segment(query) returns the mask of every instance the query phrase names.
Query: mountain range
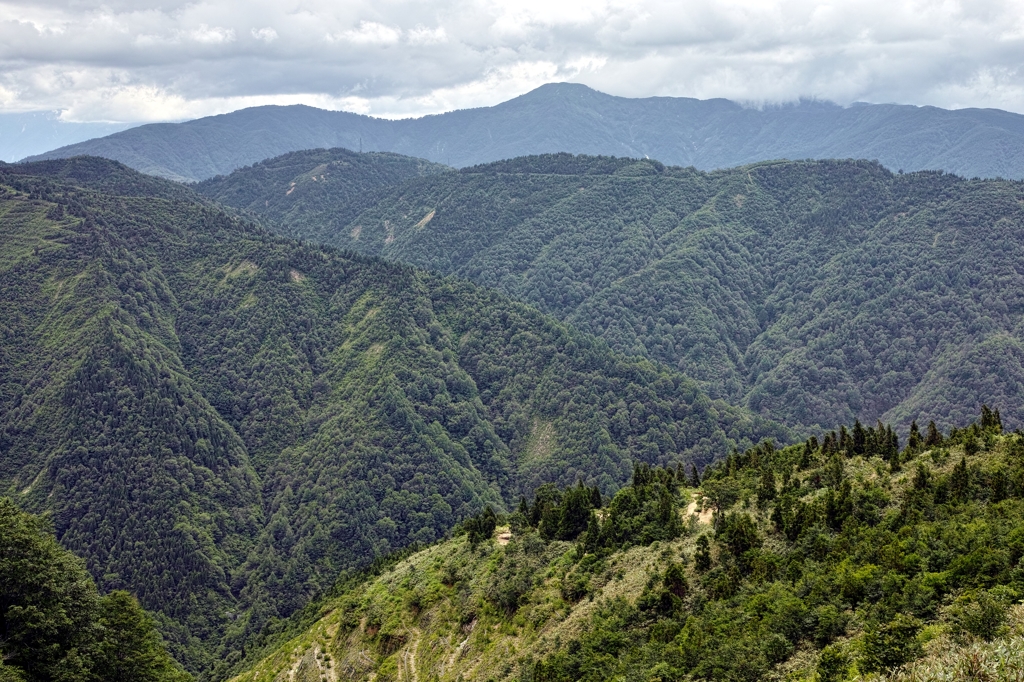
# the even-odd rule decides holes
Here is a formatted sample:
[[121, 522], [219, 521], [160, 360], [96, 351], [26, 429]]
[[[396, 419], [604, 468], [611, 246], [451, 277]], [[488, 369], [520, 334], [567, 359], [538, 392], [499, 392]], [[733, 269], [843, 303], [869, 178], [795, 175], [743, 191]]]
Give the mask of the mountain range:
[[1024, 191], [1020, 182], [966, 179], [938, 172], [893, 173], [876, 163], [861, 161], [766, 162], [710, 174], [643, 160], [561, 154], [527, 157], [415, 177], [368, 192], [356, 180], [377, 157], [339, 150], [294, 153], [197, 184], [197, 191], [251, 215], [283, 234], [452, 274], [507, 293], [598, 337], [623, 354], [645, 356], [694, 377], [709, 395], [795, 427], [825, 428], [834, 421], [893, 422], [903, 429], [925, 414], [944, 428], [966, 422], [983, 402], [999, 405], [1012, 428], [1024, 424], [1024, 272]]
[[[1024, 441], [1010, 430], [1024, 425], [1024, 183], [950, 173], [1019, 177], [1015, 114], [815, 103], [754, 109], [719, 100], [623, 99], [560, 83], [495, 107], [407, 121], [386, 121], [301, 107], [265, 107], [186, 123], [146, 126], [85, 143], [89, 155], [0, 165], [0, 620], [0, 681], [27, 682], [96, 678], [304, 681], [375, 679], [639, 680], [881, 676], [896, 665], [918, 665], [902, 680], [961, 667], [979, 680], [1009, 661], [1023, 670], [1024, 597]], [[763, 160], [816, 154], [879, 158], [879, 160]]]
[[[599, 340], [494, 291], [410, 267], [274, 236], [176, 183], [140, 174], [114, 161], [84, 158], [0, 166], [0, 488], [26, 510], [49, 514], [61, 544], [82, 557], [101, 591], [128, 589], [155, 617], [173, 655], [192, 672], [215, 679], [236, 663], [252, 637], [267, 632], [333, 583], [339, 573], [416, 542], [431, 543], [488, 505], [501, 512], [543, 483], [586, 483], [609, 495], [628, 481], [634, 463], [704, 466], [722, 453], [770, 437], [781, 443], [793, 439], [788, 429], [707, 396], [693, 380], [670, 368], [616, 353]], [[372, 157], [399, 175], [424, 164], [385, 156]]]
[[611, 96], [578, 84], [552, 83], [499, 105], [413, 119], [389, 120], [304, 106], [265, 106], [179, 123], [148, 124], [27, 158], [37, 160], [93, 155], [114, 159], [143, 172], [187, 182], [201, 180], [292, 151], [315, 148], [343, 147], [355, 151], [389, 151], [461, 168], [513, 157], [555, 152], [657, 159], [667, 164], [711, 170], [773, 159], [848, 158], [876, 160], [892, 171], [942, 170], [968, 177], [1024, 178], [1024, 116], [992, 109], [949, 110], [893, 104], [856, 104], [845, 107], [825, 102], [807, 101], [776, 106], [748, 107], [732, 101], [665, 97], [634, 99]]

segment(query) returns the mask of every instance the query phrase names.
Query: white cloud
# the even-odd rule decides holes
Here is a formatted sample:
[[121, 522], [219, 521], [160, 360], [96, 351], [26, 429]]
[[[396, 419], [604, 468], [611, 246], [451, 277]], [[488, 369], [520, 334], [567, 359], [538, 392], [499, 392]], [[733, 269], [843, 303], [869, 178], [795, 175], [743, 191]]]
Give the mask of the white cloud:
[[448, 41], [448, 37], [444, 27], [429, 28], [421, 26], [417, 26], [407, 32], [407, 39], [410, 44], [415, 45], [430, 45], [444, 43]]
[[374, 46], [372, 45], [383, 46], [392, 45], [400, 41], [402, 31], [393, 27], [370, 21], [362, 21], [358, 28], [341, 32], [337, 34], [327, 34], [328, 42], [347, 42], [355, 45]]
[[271, 27], [259, 28], [261, 29], [251, 28], [251, 34], [253, 38], [269, 43], [275, 41], [278, 37], [276, 30]]
[[838, 101], [890, 101], [951, 107], [986, 106], [1024, 111], [1024, 0], [835, 0], [825, 3], [802, 0], [552, 0], [408, 0], [249, 0], [0, 0], [0, 111], [59, 109], [75, 120], [173, 120], [221, 112], [256, 103], [304, 103], [390, 117], [415, 115], [497, 103], [551, 80], [574, 80], [616, 95], [722, 97], [754, 102], [778, 102], [805, 96]]
[[194, 29], [188, 33], [189, 37], [196, 42], [207, 44], [220, 44], [233, 42], [235, 39], [235, 29], [218, 27], [210, 27], [205, 24], [201, 24], [198, 28]]

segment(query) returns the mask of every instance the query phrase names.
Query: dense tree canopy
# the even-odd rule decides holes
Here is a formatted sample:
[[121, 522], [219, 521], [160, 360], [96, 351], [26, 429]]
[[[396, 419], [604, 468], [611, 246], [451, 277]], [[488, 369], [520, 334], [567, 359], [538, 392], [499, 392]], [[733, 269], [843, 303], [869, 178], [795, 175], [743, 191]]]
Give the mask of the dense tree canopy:
[[[407, 181], [390, 190], [353, 220], [345, 210], [350, 198], [339, 192], [331, 211], [303, 212], [299, 196], [290, 210], [265, 213], [268, 225], [288, 233], [461, 276], [508, 293], [607, 341], [614, 349], [663, 362], [696, 379], [709, 394], [797, 426], [884, 419], [904, 431], [916, 414], [929, 414], [942, 429], [967, 421], [986, 400], [1003, 403], [1008, 426], [1023, 425], [1024, 350], [1020, 330], [1024, 281], [1017, 265], [1024, 256], [1024, 190], [1020, 182], [968, 180], [937, 172], [895, 174], [874, 163], [859, 161], [771, 162], [710, 174], [643, 161], [562, 154], [515, 159]], [[231, 176], [237, 185], [252, 182], [244, 169]]]
[[633, 464], [708, 463], [717, 453], [789, 432], [761, 418], [708, 398], [692, 380], [662, 366], [613, 353], [605, 344], [497, 293], [400, 265], [280, 239], [230, 215], [181, 186], [139, 175], [111, 162], [87, 158], [0, 168], [0, 404], [0, 482], [27, 509], [51, 511], [59, 541], [83, 557], [102, 590], [129, 589], [154, 613], [174, 654], [190, 669], [216, 676], [235, 662], [249, 637], [269, 629], [333, 582], [341, 569], [360, 565], [414, 542], [432, 542], [487, 505], [502, 512], [541, 483], [583, 481], [609, 495], [628, 480]]
[[9, 498], [0, 498], [0, 680], [7, 682], [184, 682], [191, 679], [167, 653], [149, 615], [143, 611], [134, 597], [121, 590], [101, 597], [83, 562], [58, 544], [47, 521], [17, 509]]
[[[1003, 433], [995, 412], [986, 408], [979, 422], [944, 434], [935, 429], [932, 443], [890, 443], [891, 427], [845, 427], [784, 449], [766, 441], [708, 467], [698, 488], [684, 469], [638, 465], [631, 482], [606, 503], [583, 484], [561, 489], [547, 484], [505, 518], [491, 516], [483, 537], [480, 516], [465, 525], [466, 539], [457, 538], [397, 559], [387, 570], [346, 582], [320, 608], [321, 619], [255, 652], [239, 681], [266, 682], [290, 669], [337, 670], [342, 679], [483, 679], [527, 681], [840, 679], [874, 679], [900, 666], [917, 666], [897, 680], [1005, 679], [1024, 666], [1020, 638], [1024, 609], [1018, 602], [1024, 593], [1024, 435]], [[586, 524], [564, 522], [581, 512], [590, 516]]]

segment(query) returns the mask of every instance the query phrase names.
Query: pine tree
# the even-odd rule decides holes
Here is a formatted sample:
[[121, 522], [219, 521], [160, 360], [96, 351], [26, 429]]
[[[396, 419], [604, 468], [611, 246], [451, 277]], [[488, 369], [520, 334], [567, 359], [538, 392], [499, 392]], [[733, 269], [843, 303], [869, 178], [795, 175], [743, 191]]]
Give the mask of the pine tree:
[[799, 466], [801, 470], [809, 468], [812, 463], [813, 451], [809, 440], [805, 442], [800, 461]]
[[907, 451], [910, 453], [916, 453], [920, 448], [923, 441], [916, 420], [914, 420], [911, 425], [907, 445]]
[[1002, 433], [1002, 426], [1001, 417], [998, 410], [993, 411], [986, 405], [982, 405], [981, 412], [981, 428], [985, 431], [992, 431], [996, 433]]
[[839, 436], [838, 449], [845, 452], [845, 456], [850, 457], [853, 451], [853, 442], [845, 426], [841, 426]]
[[702, 535], [697, 539], [696, 550], [694, 557], [695, 561], [695, 567], [697, 571], [702, 573], [708, 571], [711, 567], [711, 562], [710, 543], [706, 535]]
[[775, 499], [777, 492], [775, 474], [769, 467], [763, 467], [761, 473], [760, 481], [757, 493], [759, 503], [763, 505]]
[[865, 456], [867, 448], [867, 435], [862, 425], [859, 420], [855, 420], [851, 442], [852, 442], [851, 454], [855, 456]]
[[828, 486], [834, 488], [838, 488], [844, 477], [844, 468], [843, 461], [838, 453], [831, 457], [825, 469], [825, 481]]
[[966, 462], [966, 458], [962, 457], [960, 462], [954, 468], [950, 478], [950, 489], [953, 499], [961, 502], [966, 500], [970, 483], [969, 471]]

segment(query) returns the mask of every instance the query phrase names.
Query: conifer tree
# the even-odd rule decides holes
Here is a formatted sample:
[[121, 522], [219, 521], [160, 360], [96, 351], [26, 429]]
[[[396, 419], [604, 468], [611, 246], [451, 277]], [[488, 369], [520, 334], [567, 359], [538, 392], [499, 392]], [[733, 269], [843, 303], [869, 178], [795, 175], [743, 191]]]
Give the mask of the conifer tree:
[[766, 466], [762, 468], [757, 495], [759, 503], [763, 505], [770, 501], [775, 499], [777, 492], [775, 475], [771, 468]]
[[859, 420], [856, 420], [853, 428], [853, 432], [851, 441], [852, 445], [850, 454], [854, 456], [862, 456], [866, 454], [867, 444], [867, 435], [865, 430]]
[[917, 452], [920, 448], [923, 441], [916, 420], [911, 423], [910, 431], [908, 436], [907, 449], [908, 452], [913, 453]]

